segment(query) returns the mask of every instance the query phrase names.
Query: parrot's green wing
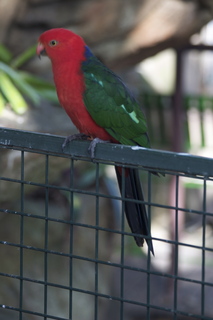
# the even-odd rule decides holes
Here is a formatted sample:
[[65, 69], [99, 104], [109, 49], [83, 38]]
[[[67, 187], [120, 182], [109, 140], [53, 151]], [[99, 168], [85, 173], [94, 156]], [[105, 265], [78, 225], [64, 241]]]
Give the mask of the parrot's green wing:
[[82, 70], [84, 77], [86, 88], [84, 95], [84, 102], [88, 111], [95, 122], [106, 130], [111, 136], [122, 144], [131, 145], [139, 145], [145, 147], [149, 147], [149, 141], [147, 133], [147, 127], [145, 118], [138, 105], [138, 104], [128, 89], [123, 83], [121, 79], [110, 70], [95, 57], [91, 52], [87, 46], [86, 48], [86, 59], [82, 64]]

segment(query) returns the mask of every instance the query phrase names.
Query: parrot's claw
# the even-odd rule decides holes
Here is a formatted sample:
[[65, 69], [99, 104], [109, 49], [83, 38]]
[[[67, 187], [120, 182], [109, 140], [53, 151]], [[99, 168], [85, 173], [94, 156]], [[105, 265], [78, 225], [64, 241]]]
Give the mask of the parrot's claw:
[[62, 149], [64, 152], [64, 150], [68, 143], [74, 140], [87, 140], [91, 138], [90, 136], [82, 133], [78, 133], [80, 134], [74, 134], [70, 136], [66, 137], [66, 138], [64, 142], [62, 145]]
[[96, 138], [92, 140], [89, 146], [88, 150], [90, 154], [92, 159], [94, 158], [95, 154], [96, 145], [99, 143], [108, 143], [111, 141], [104, 140], [98, 139], [100, 138]]

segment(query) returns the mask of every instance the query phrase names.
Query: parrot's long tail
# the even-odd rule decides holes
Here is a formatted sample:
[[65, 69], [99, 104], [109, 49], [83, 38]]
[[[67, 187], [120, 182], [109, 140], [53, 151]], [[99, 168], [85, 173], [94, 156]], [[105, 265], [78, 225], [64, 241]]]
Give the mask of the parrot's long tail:
[[[122, 178], [122, 169], [116, 165], [115, 168], [120, 191], [123, 196], [127, 199], [133, 199], [133, 201], [124, 201], [124, 209], [126, 214], [127, 220], [131, 229], [132, 233], [147, 236], [146, 241], [149, 249], [154, 256], [154, 251], [152, 242], [145, 204], [142, 202], [133, 202], [136, 200], [144, 201], [144, 197], [139, 177], [139, 173], [137, 169], [129, 168], [125, 169], [125, 173]], [[135, 236], [134, 237], [136, 242], [138, 246], [143, 246], [144, 241], [143, 237]], [[123, 187], [124, 191], [122, 192]]]

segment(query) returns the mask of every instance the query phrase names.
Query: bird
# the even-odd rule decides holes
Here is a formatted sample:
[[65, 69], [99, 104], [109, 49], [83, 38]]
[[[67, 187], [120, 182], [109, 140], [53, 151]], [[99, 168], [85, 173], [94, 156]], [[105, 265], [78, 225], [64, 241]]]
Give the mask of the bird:
[[[95, 56], [82, 37], [70, 30], [62, 28], [54, 28], [44, 32], [39, 36], [36, 52], [39, 57], [46, 55], [51, 61], [54, 82], [60, 104], [80, 133], [67, 137], [63, 145], [64, 148], [68, 142], [74, 139], [86, 139], [91, 140], [90, 147], [91, 156], [94, 157], [94, 153], [97, 143], [107, 142], [132, 146], [139, 146], [150, 148], [150, 143], [147, 131], [147, 124], [146, 119], [137, 101], [129, 89], [124, 83], [120, 77], [111, 70]], [[137, 168], [125, 168], [124, 175], [122, 169], [119, 165], [115, 165], [115, 169], [119, 188], [122, 196], [124, 196], [124, 209], [128, 223], [137, 245], [142, 248], [145, 239], [149, 250], [154, 256], [154, 250], [151, 235], [150, 227], [144, 202], [144, 198], [138, 170]]]

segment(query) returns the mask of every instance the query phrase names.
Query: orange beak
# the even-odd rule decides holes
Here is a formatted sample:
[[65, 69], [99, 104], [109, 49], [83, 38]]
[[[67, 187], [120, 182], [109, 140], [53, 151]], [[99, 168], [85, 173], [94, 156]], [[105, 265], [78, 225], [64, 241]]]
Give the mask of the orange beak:
[[36, 53], [37, 54], [40, 59], [41, 57], [41, 55], [46, 55], [46, 53], [45, 48], [43, 44], [39, 42], [37, 46]]

